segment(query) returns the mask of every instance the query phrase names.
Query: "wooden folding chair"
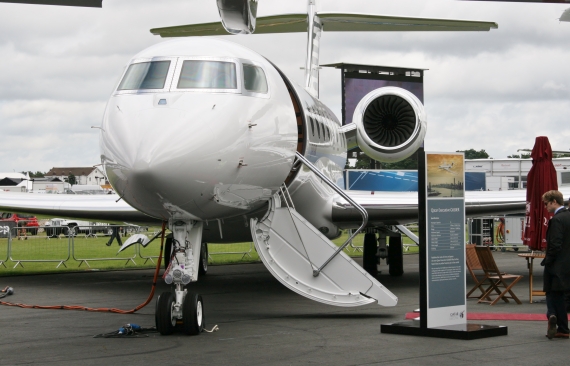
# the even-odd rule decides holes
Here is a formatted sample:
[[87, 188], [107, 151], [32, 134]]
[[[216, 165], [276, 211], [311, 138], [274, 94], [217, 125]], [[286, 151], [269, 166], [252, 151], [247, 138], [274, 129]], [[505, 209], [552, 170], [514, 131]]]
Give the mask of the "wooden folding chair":
[[[467, 298], [475, 298], [480, 299], [484, 295], [486, 291], [482, 284], [485, 279], [485, 274], [482, 267], [480, 263], [475, 249], [476, 245], [474, 244], [466, 244], [466, 262], [467, 268], [475, 284], [470, 291], [466, 295]], [[471, 295], [478, 289], [481, 293], [481, 295]], [[479, 271], [479, 276], [474, 272]], [[490, 301], [490, 296], [486, 298]]]
[[[516, 295], [511, 291], [512, 287], [524, 276], [503, 273], [499, 271], [490, 248], [486, 246], [482, 247], [477, 246], [475, 249], [482, 268], [485, 273], [485, 278], [480, 282], [481, 286], [488, 286], [483, 294], [477, 303], [488, 302], [492, 305], [494, 305], [501, 299], [506, 302], [509, 302], [508, 298], [515, 300], [518, 304], [522, 304]], [[495, 299], [490, 298], [493, 292], [498, 294]], [[502, 287], [505, 289], [501, 292]]]

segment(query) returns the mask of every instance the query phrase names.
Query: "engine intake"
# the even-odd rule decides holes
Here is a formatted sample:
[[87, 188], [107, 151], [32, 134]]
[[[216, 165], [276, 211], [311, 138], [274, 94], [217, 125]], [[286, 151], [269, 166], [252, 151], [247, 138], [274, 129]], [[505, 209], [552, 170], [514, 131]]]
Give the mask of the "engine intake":
[[395, 87], [384, 87], [372, 91], [363, 98], [356, 107], [353, 118], [357, 131], [357, 142], [362, 151], [376, 160], [387, 162], [393, 162], [402, 160], [413, 154], [422, 144], [427, 128], [426, 114], [423, 106], [417, 97], [407, 90]]

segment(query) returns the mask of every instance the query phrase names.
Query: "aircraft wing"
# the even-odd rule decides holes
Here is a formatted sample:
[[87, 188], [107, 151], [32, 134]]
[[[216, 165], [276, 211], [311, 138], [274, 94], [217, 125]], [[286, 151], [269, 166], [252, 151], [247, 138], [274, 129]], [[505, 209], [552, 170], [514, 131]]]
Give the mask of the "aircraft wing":
[[[370, 31], [487, 31], [498, 28], [497, 24], [493, 22], [460, 20], [405, 17], [349, 13], [341, 13], [327, 12], [329, 13], [317, 13], [325, 31]], [[261, 17], [257, 18], [256, 23], [255, 34], [307, 32], [307, 13], [298, 13]], [[151, 33], [165, 37], [208, 36], [228, 34], [220, 21], [210, 23], [196, 24], [150, 29]]]
[[[146, 224], [159, 224], [160, 220], [146, 215], [134, 209], [121, 199], [117, 203], [118, 195], [77, 195], [55, 194], [39, 194], [2, 192], [0, 196], [0, 210], [11, 212], [20, 212], [33, 214], [111, 222], [124, 222]], [[417, 192], [376, 192], [372, 195], [370, 191], [345, 191], [352, 199], [365, 208], [369, 215], [369, 223], [382, 223], [390, 225], [410, 223], [418, 221], [417, 200]], [[466, 216], [471, 217], [520, 213], [524, 214], [526, 206], [526, 190], [510, 190], [506, 191], [465, 191], [465, 198]], [[357, 228], [361, 221], [361, 214], [347, 202], [339, 196], [333, 204], [332, 213], [332, 221], [342, 228]], [[570, 197], [570, 187], [559, 188], [565, 198]]]
[[[369, 215], [369, 223], [377, 223], [381, 222], [388, 225], [403, 224], [418, 221], [417, 200], [417, 192], [377, 192], [373, 194], [369, 191], [345, 191], [352, 199], [365, 208]], [[465, 191], [465, 208], [467, 217], [510, 214], [524, 214], [526, 209], [526, 190], [509, 190], [505, 191]], [[332, 216], [332, 221], [342, 228], [356, 228], [362, 220], [360, 213], [347, 202], [339, 197], [333, 205]], [[570, 187], [558, 188], [565, 198], [570, 197]]]
[[11, 212], [21, 212], [40, 215], [46, 215], [56, 217], [65, 217], [69, 218], [121, 223], [160, 224], [160, 220], [146, 215], [136, 210], [122, 200], [117, 201], [120, 196], [114, 195], [85, 195], [20, 193], [2, 192], [0, 195], [0, 210]]

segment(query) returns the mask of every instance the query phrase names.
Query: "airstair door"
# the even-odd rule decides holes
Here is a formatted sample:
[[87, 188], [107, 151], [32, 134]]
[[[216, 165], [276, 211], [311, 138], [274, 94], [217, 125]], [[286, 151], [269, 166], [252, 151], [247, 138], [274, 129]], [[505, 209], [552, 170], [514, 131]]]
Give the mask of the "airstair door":
[[376, 302], [380, 305], [387, 306], [396, 306], [397, 298], [385, 287], [366, 272], [363, 268], [342, 252], [338, 253], [322, 270], [317, 277], [313, 276], [313, 271], [320, 268], [336, 251], [338, 247], [322, 234], [296, 211], [289, 207], [280, 207], [280, 200], [278, 196], [274, 196], [270, 202], [271, 207], [266, 216], [259, 222], [255, 219], [251, 219], [252, 236], [258, 253], [262, 261], [272, 274], [276, 278], [288, 288], [310, 299], [331, 305], [348, 307], [364, 305]]

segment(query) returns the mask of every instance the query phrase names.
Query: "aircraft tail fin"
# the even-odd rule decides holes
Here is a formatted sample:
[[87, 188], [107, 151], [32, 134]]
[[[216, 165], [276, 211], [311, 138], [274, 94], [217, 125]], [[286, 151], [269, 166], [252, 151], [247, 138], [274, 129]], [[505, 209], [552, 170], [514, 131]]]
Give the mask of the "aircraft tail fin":
[[305, 89], [314, 97], [318, 98], [319, 94], [319, 53], [320, 39], [323, 26], [318, 15], [315, 13], [315, 0], [310, 0], [309, 3], [307, 25], [308, 30], [307, 49], [305, 71]]

